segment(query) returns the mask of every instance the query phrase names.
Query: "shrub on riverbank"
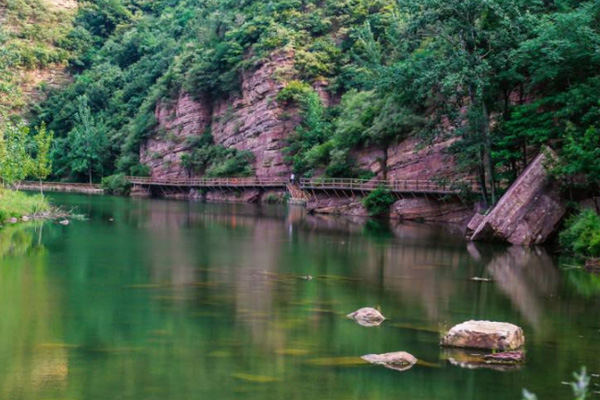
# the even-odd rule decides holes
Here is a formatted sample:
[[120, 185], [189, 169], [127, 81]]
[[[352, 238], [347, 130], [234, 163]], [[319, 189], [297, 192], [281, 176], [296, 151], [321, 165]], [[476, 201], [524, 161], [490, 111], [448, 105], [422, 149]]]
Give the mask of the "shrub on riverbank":
[[559, 239], [561, 247], [565, 250], [579, 256], [592, 257], [600, 257], [600, 216], [591, 210], [585, 210], [580, 213], [571, 217], [567, 220], [565, 229], [561, 233]]
[[1, 223], [11, 218], [19, 218], [23, 216], [28, 216], [43, 212], [48, 212], [51, 210], [51, 206], [42, 195], [31, 195], [21, 192], [11, 190], [0, 187], [0, 223]]
[[114, 174], [116, 175], [109, 176], [102, 179], [101, 185], [107, 194], [110, 194], [126, 196], [130, 194], [131, 188], [131, 184], [126, 178], [124, 174]]
[[396, 200], [390, 191], [381, 187], [379, 187], [373, 191], [367, 196], [363, 199], [363, 204], [371, 216], [377, 216], [386, 214], [389, 212], [389, 208]]

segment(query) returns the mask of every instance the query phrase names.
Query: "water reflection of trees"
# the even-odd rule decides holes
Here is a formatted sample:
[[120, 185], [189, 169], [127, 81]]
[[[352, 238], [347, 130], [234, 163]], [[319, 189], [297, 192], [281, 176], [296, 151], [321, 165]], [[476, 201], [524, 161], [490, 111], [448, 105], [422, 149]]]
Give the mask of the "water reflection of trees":
[[[579, 327], [561, 331], [552, 324], [568, 312], [579, 316], [589, 307], [575, 301], [568, 311], [549, 296], [564, 291], [552, 260], [547, 254], [529, 250], [487, 246], [471, 246], [469, 253], [463, 240], [442, 230], [418, 224], [366, 224], [365, 220], [306, 215], [300, 208], [287, 213], [268, 207], [258, 211], [241, 206], [226, 207], [152, 201], [129, 203], [103, 198], [91, 210], [90, 223], [74, 223], [59, 236], [42, 240], [49, 252], [38, 260], [53, 267], [32, 268], [36, 253], [26, 252], [16, 259], [20, 268], [3, 268], [0, 299], [8, 319], [0, 324], [2, 361], [18, 366], [4, 375], [13, 382], [3, 393], [8, 398], [29, 381], [53, 382], [55, 389], [32, 385], [22, 398], [58, 397], [110, 397], [115, 393], [148, 398], [187, 398], [201, 394], [211, 398], [247, 397], [269, 399], [288, 397], [291, 390], [301, 398], [479, 398], [477, 388], [493, 385], [497, 388], [510, 387], [509, 375], [470, 375], [467, 381], [459, 368], [443, 370], [417, 366], [405, 375], [369, 367], [342, 367], [335, 363], [372, 352], [406, 350], [440, 367], [437, 325], [472, 318], [509, 320], [525, 325], [526, 333], [544, 331], [543, 340], [553, 341], [578, 334]], [[389, 319], [379, 328], [362, 328], [343, 317], [346, 313], [367, 305], [380, 305]], [[566, 361], [543, 378], [559, 381], [558, 375], [573, 369]], [[493, 283], [472, 282], [474, 276], [493, 278]], [[272, 384], [258, 385], [261, 377], [275, 380]], [[534, 360], [545, 356], [535, 349], [531, 351]], [[580, 349], [574, 344], [566, 350], [576, 353]], [[68, 387], [61, 386], [60, 379], [68, 379]], [[301, 279], [312, 274], [313, 280]]]

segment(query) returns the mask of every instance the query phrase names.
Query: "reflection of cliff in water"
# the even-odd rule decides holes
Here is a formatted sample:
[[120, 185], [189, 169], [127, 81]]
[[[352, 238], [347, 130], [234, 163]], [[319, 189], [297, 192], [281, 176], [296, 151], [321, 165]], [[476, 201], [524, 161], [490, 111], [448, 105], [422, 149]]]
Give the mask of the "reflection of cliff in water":
[[[294, 274], [298, 278], [304, 274], [338, 275], [355, 271], [366, 280], [388, 292], [393, 292], [401, 302], [417, 303], [432, 322], [448, 319], [451, 300], [461, 291], [479, 291], [482, 283], [472, 282], [470, 278], [484, 276], [494, 279], [492, 285], [502, 291], [532, 326], [539, 327], [542, 310], [541, 298], [556, 290], [559, 278], [551, 258], [541, 249], [483, 247], [483, 254], [471, 244], [467, 245], [463, 239], [446, 231], [421, 224], [387, 223], [368, 219], [305, 214], [304, 208], [290, 207], [285, 215], [280, 207], [251, 208], [243, 205], [229, 205], [218, 209], [186, 207], [174, 210], [172, 205], [158, 203], [154, 209], [146, 209], [144, 225], [163, 228], [151, 231], [153, 270], [157, 281], [169, 280], [173, 285], [189, 285], [200, 282], [223, 282], [235, 292], [235, 308], [243, 315], [272, 315], [274, 288], [279, 283], [273, 276], [283, 273]], [[316, 265], [316, 270], [306, 269], [287, 253], [303, 251], [292, 246], [298, 235], [311, 248], [306, 250], [306, 265]], [[473, 317], [486, 315], [476, 303], [472, 308]], [[287, 264], [288, 257], [294, 259], [294, 264]], [[189, 248], [195, 248], [196, 254], [189, 252]]]
[[504, 292], [513, 304], [520, 312], [531, 326], [537, 330], [541, 329], [541, 320], [543, 313], [543, 298], [548, 296], [557, 291], [560, 277], [553, 261], [544, 248], [531, 248], [516, 246], [511, 246], [504, 252], [495, 257], [487, 264], [486, 269], [499, 289]]

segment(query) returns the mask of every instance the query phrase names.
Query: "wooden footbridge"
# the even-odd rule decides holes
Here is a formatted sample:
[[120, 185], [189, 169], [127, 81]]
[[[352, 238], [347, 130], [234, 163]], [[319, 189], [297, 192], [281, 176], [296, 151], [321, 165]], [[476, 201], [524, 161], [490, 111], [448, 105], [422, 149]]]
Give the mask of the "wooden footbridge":
[[[303, 178], [295, 182], [295, 186], [303, 191], [313, 193], [326, 191], [338, 193], [358, 193], [365, 194], [379, 188], [384, 188], [395, 194], [413, 194], [442, 196], [449, 195], [457, 195], [465, 191], [480, 192], [478, 183], [473, 180], [459, 180], [450, 182], [431, 180], [393, 180], [334, 178], [317, 178], [307, 179]], [[150, 188], [209, 189], [240, 190], [245, 189], [288, 189], [290, 181], [284, 178], [263, 178], [257, 177], [245, 178], [222, 178], [166, 179], [147, 177], [126, 177], [133, 185], [145, 188]]]

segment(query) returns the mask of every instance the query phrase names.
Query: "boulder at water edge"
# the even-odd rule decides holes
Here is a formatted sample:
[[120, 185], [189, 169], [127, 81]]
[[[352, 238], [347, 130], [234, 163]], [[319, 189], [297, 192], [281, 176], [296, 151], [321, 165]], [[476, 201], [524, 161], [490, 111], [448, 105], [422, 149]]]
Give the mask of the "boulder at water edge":
[[468, 321], [455, 326], [442, 338], [441, 345], [451, 347], [486, 349], [506, 351], [517, 349], [524, 345], [525, 339], [522, 329], [515, 325], [509, 323], [485, 321]]
[[373, 326], [377, 326], [381, 324], [386, 318], [377, 310], [373, 308], [365, 307], [347, 315], [347, 317], [352, 319], [361, 325], [369, 327]]
[[417, 359], [412, 355], [406, 352], [400, 351], [401, 352], [396, 352], [381, 354], [371, 354], [360, 357], [364, 360], [377, 365], [381, 365], [388, 368], [400, 371], [404, 371], [409, 369], [417, 363]]

